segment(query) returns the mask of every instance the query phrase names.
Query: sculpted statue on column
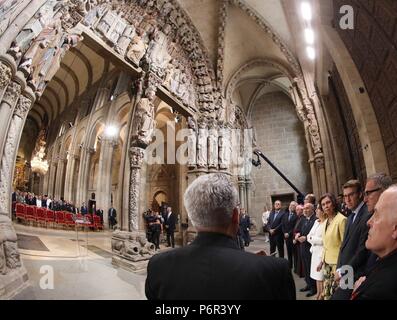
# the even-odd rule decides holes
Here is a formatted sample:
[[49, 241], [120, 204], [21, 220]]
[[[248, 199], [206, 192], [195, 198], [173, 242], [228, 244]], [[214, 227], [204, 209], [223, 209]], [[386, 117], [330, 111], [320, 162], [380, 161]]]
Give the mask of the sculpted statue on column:
[[218, 140], [219, 144], [219, 156], [218, 154], [219, 162], [219, 168], [223, 170], [229, 169], [228, 168], [230, 164], [232, 150], [231, 145], [231, 140], [230, 131], [229, 129], [225, 124], [220, 131]]
[[200, 167], [205, 167], [207, 164], [207, 142], [208, 132], [205, 120], [200, 120], [198, 126], [199, 126], [198, 133], [197, 154], [197, 165]]
[[153, 103], [155, 96], [155, 90], [148, 90], [147, 97], [141, 98], [137, 105], [136, 126], [136, 139], [138, 144], [146, 146], [149, 144], [152, 138], [155, 128], [154, 111], [154, 107]]
[[209, 167], [213, 168], [217, 167], [218, 163], [218, 133], [216, 127], [215, 121], [211, 121], [209, 124], [208, 146], [208, 163]]
[[128, 60], [134, 63], [139, 66], [140, 61], [143, 57], [146, 51], [146, 45], [142, 38], [141, 38], [139, 30], [137, 30], [137, 34], [133, 37], [127, 52], [126, 57]]
[[190, 167], [194, 167], [196, 166], [197, 148], [197, 130], [195, 120], [191, 117], [189, 117], [188, 120], [189, 135], [188, 138], [188, 166]]

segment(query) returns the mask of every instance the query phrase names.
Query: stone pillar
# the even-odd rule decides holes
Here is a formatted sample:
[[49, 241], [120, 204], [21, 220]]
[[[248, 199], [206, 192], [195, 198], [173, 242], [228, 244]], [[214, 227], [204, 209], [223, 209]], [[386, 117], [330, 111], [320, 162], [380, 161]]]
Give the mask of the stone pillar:
[[246, 203], [246, 210], [247, 214], [251, 215], [251, 217], [253, 213], [250, 213], [251, 203], [251, 185], [252, 183], [250, 179], [248, 178], [247, 177], [245, 183]]
[[325, 165], [324, 156], [321, 154], [317, 154], [315, 157], [315, 165], [317, 173], [319, 189], [319, 196], [327, 192], [327, 182], [325, 169]]
[[245, 193], [245, 188], [244, 183], [245, 185], [245, 178], [242, 176], [238, 176], [238, 184], [239, 194], [240, 208], [245, 208], [246, 205], [245, 200], [246, 200]]
[[[49, 192], [49, 181], [50, 171], [48, 170], [43, 179], [44, 179], [43, 188], [43, 194], [47, 194], [48, 196]], [[52, 164], [51, 160], [48, 160], [48, 167], [51, 168], [51, 162]]]
[[26, 287], [28, 278], [26, 270], [22, 265], [18, 250], [16, 233], [9, 217], [11, 213], [11, 190], [15, 164], [18, 147], [24, 124], [28, 113], [32, 105], [33, 98], [30, 99], [24, 96], [19, 96], [18, 103], [13, 112], [9, 128], [5, 139], [4, 148], [1, 159], [0, 176], [0, 299], [6, 299], [11, 297]]
[[11, 80], [12, 72], [10, 67], [1, 61], [0, 62], [0, 101], [1, 101], [6, 90]]
[[59, 159], [58, 162], [56, 175], [55, 180], [55, 184], [54, 197], [58, 199], [62, 196], [62, 186], [65, 182], [63, 179], [64, 172], [66, 159]]
[[52, 199], [55, 199], [55, 180], [57, 168], [57, 163], [54, 163], [54, 160], [51, 164], [49, 171], [48, 190], [48, 195], [52, 197]]
[[12, 117], [8, 132], [5, 141], [1, 160], [0, 183], [0, 214], [10, 215], [11, 211], [11, 191], [16, 157], [20, 139], [25, 121], [28, 113], [32, 105], [33, 99], [30, 99], [24, 96], [21, 96], [15, 109]]
[[129, 231], [137, 231], [138, 229], [139, 205], [140, 187], [140, 181], [141, 169], [144, 157], [144, 149], [137, 147], [131, 147], [129, 151], [130, 161], [130, 174], [129, 197]]
[[103, 219], [105, 228], [109, 227], [108, 226], [108, 217], [107, 212], [110, 207], [111, 203], [111, 194], [112, 172], [112, 162], [114, 147], [116, 146], [116, 142], [111, 139], [102, 139], [103, 143], [102, 144], [98, 171], [100, 174], [97, 185], [96, 189], [98, 193], [97, 202], [97, 207], [104, 211]]
[[79, 156], [72, 154], [68, 154], [68, 158], [66, 170], [65, 188], [64, 195], [65, 199], [69, 201], [73, 201], [73, 198], [72, 193], [74, 188], [73, 187], [73, 181], [74, 173], [76, 169], [76, 161], [79, 157]]
[[[12, 81], [8, 86], [3, 96], [3, 99], [0, 104], [0, 137], [5, 137], [9, 126], [9, 122], [13, 113], [13, 111], [16, 105], [21, 92], [21, 85], [14, 81]], [[5, 139], [0, 139], [0, 159], [1, 159], [4, 148]]]

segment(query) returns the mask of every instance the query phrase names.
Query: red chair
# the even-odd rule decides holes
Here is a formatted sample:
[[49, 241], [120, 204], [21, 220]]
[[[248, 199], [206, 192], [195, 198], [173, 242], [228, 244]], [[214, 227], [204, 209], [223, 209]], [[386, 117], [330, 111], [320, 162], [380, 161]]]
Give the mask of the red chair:
[[86, 214], [84, 217], [89, 223], [85, 225], [88, 226], [89, 228], [96, 229], [97, 229], [94, 223], [92, 214]]
[[27, 205], [26, 208], [26, 220], [28, 221], [37, 222], [36, 206]]
[[46, 223], [49, 224], [47, 223], [52, 223], [52, 225], [54, 225], [56, 220], [55, 219], [55, 215], [53, 210], [47, 209], [46, 210]]
[[37, 207], [36, 209], [37, 217], [36, 219], [38, 223], [44, 223], [46, 226], [46, 209], [41, 207]]
[[61, 225], [63, 226], [67, 225], [65, 223], [64, 212], [60, 211], [55, 211], [55, 218], [57, 225]]
[[70, 226], [74, 227], [75, 225], [75, 223], [73, 218], [73, 214], [69, 212], [64, 212], [64, 216], [65, 218], [64, 222], [66, 226]]
[[24, 221], [26, 220], [26, 205], [21, 203], [17, 203], [16, 206], [16, 215], [17, 219], [20, 219]]
[[94, 222], [94, 226], [96, 229], [100, 229], [103, 230], [103, 224], [102, 224], [100, 216], [94, 214], [93, 217]]

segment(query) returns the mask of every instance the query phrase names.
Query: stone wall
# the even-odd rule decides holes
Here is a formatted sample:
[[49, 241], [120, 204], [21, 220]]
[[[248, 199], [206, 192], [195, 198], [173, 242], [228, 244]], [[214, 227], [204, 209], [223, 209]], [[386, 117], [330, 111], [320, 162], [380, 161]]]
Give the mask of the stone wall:
[[339, 21], [340, 16], [339, 9], [342, 5], [350, 5], [354, 8], [355, 20], [355, 26], [354, 30], [343, 30], [337, 28], [339, 33], [350, 53], [362, 77], [374, 108], [375, 113], [380, 126], [382, 136], [386, 151], [390, 173], [395, 181], [397, 181], [397, 128], [395, 124], [397, 119], [397, 71], [397, 1], [393, 0], [334, 0], [335, 15], [335, 21]]
[[[278, 92], [268, 94], [258, 99], [252, 111], [252, 115], [251, 122], [255, 130], [258, 147], [287, 177], [300, 191], [306, 193], [311, 191], [312, 187], [310, 176], [310, 170], [308, 162], [308, 156], [303, 123], [298, 119], [293, 102], [283, 93]], [[271, 196], [278, 194], [295, 193], [293, 189], [270, 167], [266, 162], [262, 161], [262, 168], [253, 168], [251, 176], [252, 176], [251, 208], [249, 214], [257, 221], [259, 226], [261, 226], [261, 216], [265, 202], [270, 208], [271, 204]]]

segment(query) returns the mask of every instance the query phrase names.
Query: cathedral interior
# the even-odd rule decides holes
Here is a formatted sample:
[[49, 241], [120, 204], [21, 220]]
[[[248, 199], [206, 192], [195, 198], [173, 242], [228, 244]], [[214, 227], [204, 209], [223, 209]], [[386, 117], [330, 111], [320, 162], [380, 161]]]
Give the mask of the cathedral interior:
[[[397, 8], [395, 0], [19, 0], [0, 0], [0, 299], [144, 299], [145, 263], [154, 249], [143, 239], [146, 227], [144, 215], [148, 210], [159, 211], [165, 205], [172, 207], [179, 219], [175, 236], [177, 246], [186, 245], [195, 234], [183, 204], [184, 190], [198, 177], [207, 173], [224, 172], [235, 182], [241, 207], [245, 208], [253, 222], [252, 232], [259, 237], [250, 248], [254, 253], [269, 245], [261, 240], [263, 207], [270, 209], [277, 198], [286, 206], [303, 194], [313, 193], [317, 198], [328, 191], [340, 195], [342, 186], [348, 179], [357, 179], [364, 183], [369, 175], [384, 172], [397, 182]], [[54, 206], [61, 202], [74, 209], [73, 215], [85, 205], [89, 213], [101, 213], [101, 221], [85, 221], [78, 226], [79, 218], [55, 215], [51, 221], [46, 210], [18, 204], [20, 196], [25, 201], [29, 194]], [[255, 150], [260, 150], [291, 183], [289, 183], [264, 161], [257, 167]], [[42, 276], [55, 274], [54, 290], [42, 289]], [[130, 234], [140, 246], [140, 254], [128, 253]], [[115, 209], [114, 226], [108, 215], [110, 207]], [[100, 273], [103, 283], [94, 280]]]

